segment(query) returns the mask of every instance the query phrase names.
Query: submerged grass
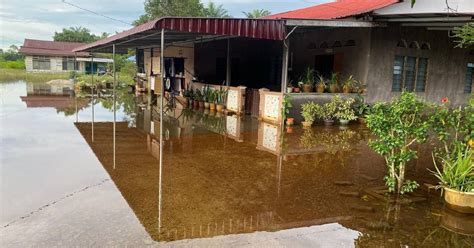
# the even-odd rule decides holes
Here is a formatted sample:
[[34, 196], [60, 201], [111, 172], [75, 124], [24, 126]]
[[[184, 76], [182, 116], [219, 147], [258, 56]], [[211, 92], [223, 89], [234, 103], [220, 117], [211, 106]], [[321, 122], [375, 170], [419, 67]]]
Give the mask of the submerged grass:
[[23, 80], [27, 82], [38, 82], [43, 83], [51, 80], [58, 79], [69, 79], [71, 73], [65, 72], [31, 72], [27, 72], [23, 69], [14, 69], [0, 68], [0, 82], [8, 82], [20, 80]]

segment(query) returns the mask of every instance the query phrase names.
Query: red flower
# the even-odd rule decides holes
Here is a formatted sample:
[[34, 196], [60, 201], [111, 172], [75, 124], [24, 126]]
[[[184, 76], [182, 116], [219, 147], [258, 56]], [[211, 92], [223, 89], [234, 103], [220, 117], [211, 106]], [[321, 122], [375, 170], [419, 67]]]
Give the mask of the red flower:
[[449, 103], [449, 99], [447, 97], [443, 97], [441, 100], [442, 103]]

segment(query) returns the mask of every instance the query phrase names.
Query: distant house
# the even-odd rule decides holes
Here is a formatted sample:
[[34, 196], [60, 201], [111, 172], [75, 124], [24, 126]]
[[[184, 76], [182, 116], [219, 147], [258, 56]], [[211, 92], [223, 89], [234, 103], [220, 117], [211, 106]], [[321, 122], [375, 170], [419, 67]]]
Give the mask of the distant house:
[[113, 63], [112, 59], [96, 57], [93, 58], [93, 63], [91, 63], [91, 54], [87, 52], [80, 52], [76, 53], [72, 50], [86, 44], [82, 43], [47, 41], [43, 40], [25, 39], [23, 45], [20, 49], [20, 52], [25, 55], [25, 59], [26, 71], [33, 72], [37, 72], [41, 71], [48, 72], [60, 72], [76, 70], [82, 72], [90, 73], [92, 71], [96, 73], [98, 69], [105, 70], [107, 63]]

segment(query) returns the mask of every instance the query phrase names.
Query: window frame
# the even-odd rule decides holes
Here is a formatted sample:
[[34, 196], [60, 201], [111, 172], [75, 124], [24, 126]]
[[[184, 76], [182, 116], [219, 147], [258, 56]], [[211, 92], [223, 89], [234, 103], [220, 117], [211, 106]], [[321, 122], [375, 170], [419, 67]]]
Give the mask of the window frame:
[[[463, 93], [466, 94], [473, 94], [474, 92], [474, 62], [468, 62], [466, 65], [466, 69], [464, 81], [463, 88]], [[468, 89], [467, 85], [469, 74], [469, 69], [471, 70], [470, 74], [471, 80], [469, 91], [466, 90]]]
[[33, 70], [51, 70], [51, 58], [48, 56], [33, 56], [32, 59], [32, 66]]
[[[396, 54], [393, 60], [392, 73], [392, 86], [391, 88], [392, 92], [400, 92], [405, 91], [417, 93], [426, 93], [428, 86], [429, 79], [428, 75], [429, 75], [430, 60], [428, 56], [424, 56], [400, 54]], [[403, 62], [402, 64], [400, 80], [400, 91], [395, 91], [394, 83], [395, 61], [397, 57], [402, 57]], [[412, 77], [412, 86], [410, 89], [406, 88], [407, 64], [409, 58], [415, 58], [414, 69], [414, 73]], [[423, 91], [417, 91], [417, 87], [419, 83], [418, 76], [419, 78], [420, 62], [421, 59], [426, 59], [426, 66], [424, 78], [423, 84], [424, 83]]]

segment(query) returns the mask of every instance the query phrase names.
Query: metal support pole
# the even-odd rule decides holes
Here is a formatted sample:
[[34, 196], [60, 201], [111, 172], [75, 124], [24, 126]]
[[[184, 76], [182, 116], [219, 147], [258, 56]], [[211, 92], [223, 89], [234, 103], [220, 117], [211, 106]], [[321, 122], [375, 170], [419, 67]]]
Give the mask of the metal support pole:
[[76, 122], [77, 124], [78, 120], [78, 108], [77, 101], [76, 86], [76, 82], [77, 74], [76, 76], [77, 70], [77, 66], [76, 68], [77, 60], [77, 54], [75, 51], [74, 60], [74, 76], [73, 80], [74, 84], [74, 89], [75, 105]]
[[230, 42], [230, 38], [228, 38], [227, 41], [227, 49], [226, 72], [226, 85], [229, 86], [230, 86], [231, 76], [231, 59]]
[[283, 42], [283, 47], [282, 62], [282, 66], [281, 85], [281, 92], [284, 93], [285, 93], [287, 85], [288, 75], [288, 70], [289, 50], [289, 39], [285, 39]]
[[161, 79], [160, 96], [160, 143], [159, 166], [159, 214], [158, 227], [159, 233], [161, 230], [162, 208], [162, 183], [163, 163], [163, 125], [163, 108], [164, 102], [163, 97], [164, 99], [165, 76], [164, 54], [165, 48], [164, 42], [165, 36], [165, 30], [166, 29], [162, 28], [161, 33], [160, 56], [160, 75]]
[[115, 54], [116, 48], [114, 43], [113, 45], [113, 169], [117, 168], [116, 167], [116, 69]]
[[95, 115], [94, 110], [94, 91], [95, 85], [94, 81], [93, 64], [93, 55], [91, 52], [91, 91], [92, 95], [91, 93], [92, 115], [92, 124], [91, 122], [92, 130], [92, 142], [94, 142], [94, 119]]

